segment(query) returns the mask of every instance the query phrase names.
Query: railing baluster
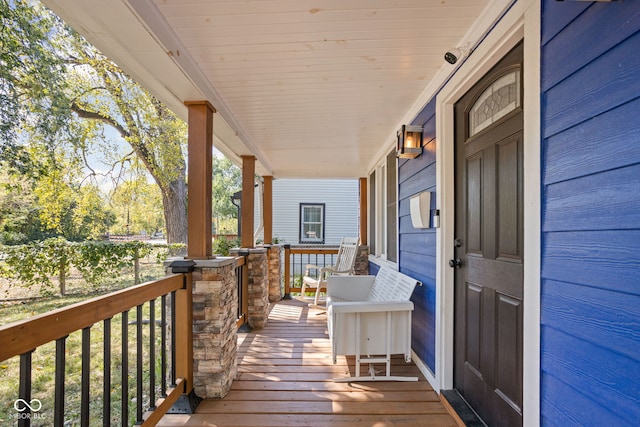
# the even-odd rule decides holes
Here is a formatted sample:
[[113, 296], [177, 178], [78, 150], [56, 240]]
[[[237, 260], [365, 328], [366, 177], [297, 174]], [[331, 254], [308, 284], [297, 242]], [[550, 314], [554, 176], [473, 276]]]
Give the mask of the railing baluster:
[[128, 358], [128, 311], [124, 311], [122, 314], [122, 328], [121, 369], [121, 426], [124, 427], [128, 426], [128, 415], [129, 409], [128, 405], [129, 401], [128, 390], [129, 383], [128, 378], [128, 371], [129, 367]]
[[103, 422], [103, 427], [109, 427], [111, 424], [111, 318], [103, 320], [103, 367], [103, 412], [102, 416]]
[[25, 410], [20, 414], [25, 414], [25, 416], [18, 419], [18, 427], [30, 427], [31, 403], [31, 399], [32, 383], [31, 379], [32, 365], [32, 356], [33, 350], [30, 351], [20, 355], [20, 372], [19, 393], [19, 397], [22, 401], [22, 403], [25, 407]]
[[90, 387], [90, 327], [86, 327], [82, 329], [82, 339], [81, 344], [82, 348], [81, 357], [82, 361], [81, 372], [81, 416], [80, 423], [82, 427], [89, 427], [89, 409]]
[[291, 265], [291, 244], [285, 244], [283, 253], [284, 275], [284, 299], [287, 300], [291, 299]]
[[155, 362], [156, 358], [155, 349], [155, 299], [149, 301], [150, 322], [149, 323], [150, 327], [149, 334], [150, 339], [149, 346], [149, 381], [150, 405], [149, 410], [152, 411], [156, 409], [155, 402], [155, 389], [156, 385], [155, 370]]
[[161, 298], [161, 397], [167, 397], [167, 374], [167, 361], [166, 352], [167, 354], [166, 342], [167, 338], [166, 333], [167, 328], [166, 309], [166, 295], [162, 295]]
[[139, 304], [136, 308], [136, 353], [137, 351], [136, 360], [136, 425], [140, 425], [143, 421], [142, 417], [143, 413], [143, 384], [142, 380], [143, 374], [143, 330], [142, 326], [143, 316], [143, 306]]
[[299, 274], [301, 277], [304, 273], [304, 267], [305, 265], [302, 254], [299, 259]]
[[236, 278], [236, 283], [238, 299], [237, 314], [236, 319], [240, 319], [244, 313], [243, 314], [242, 307], [243, 296], [242, 293], [242, 266], [239, 266], [235, 268]]
[[66, 342], [67, 336], [56, 340], [56, 359], [55, 376], [54, 409], [54, 427], [63, 427], [64, 423], [65, 397], [65, 369], [66, 365], [65, 354]]
[[176, 388], [176, 293], [174, 290], [171, 294], [171, 308], [170, 312], [171, 320], [171, 350], [170, 348], [171, 356], [171, 387]]

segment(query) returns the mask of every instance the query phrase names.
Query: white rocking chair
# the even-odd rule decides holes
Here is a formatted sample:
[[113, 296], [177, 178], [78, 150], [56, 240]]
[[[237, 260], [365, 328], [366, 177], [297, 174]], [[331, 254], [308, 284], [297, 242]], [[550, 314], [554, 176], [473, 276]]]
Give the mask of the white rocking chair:
[[[326, 289], [326, 278], [331, 275], [354, 275], [355, 263], [358, 246], [358, 238], [352, 238], [346, 237], [342, 239], [338, 252], [335, 265], [331, 266], [320, 267], [312, 264], [307, 264], [301, 287], [301, 296], [304, 297], [306, 288], [316, 288], [314, 300], [314, 304], [318, 305], [321, 289]], [[315, 275], [310, 273], [315, 269]]]

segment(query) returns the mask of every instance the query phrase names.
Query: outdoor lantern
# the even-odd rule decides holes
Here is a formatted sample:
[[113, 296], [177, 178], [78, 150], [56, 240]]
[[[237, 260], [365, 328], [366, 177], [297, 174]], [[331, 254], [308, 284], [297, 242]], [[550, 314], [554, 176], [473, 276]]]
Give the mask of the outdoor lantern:
[[422, 153], [422, 126], [403, 125], [401, 129], [397, 133], [397, 157], [402, 158], [415, 158]]

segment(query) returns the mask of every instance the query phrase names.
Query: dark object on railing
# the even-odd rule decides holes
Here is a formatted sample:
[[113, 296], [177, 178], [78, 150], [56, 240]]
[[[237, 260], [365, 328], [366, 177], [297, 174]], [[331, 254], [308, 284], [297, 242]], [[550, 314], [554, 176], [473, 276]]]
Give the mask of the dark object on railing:
[[103, 413], [102, 417], [103, 421], [103, 427], [109, 427], [111, 420], [111, 356], [111, 318], [108, 318], [103, 321], [103, 352], [104, 358], [103, 390]]
[[24, 405], [24, 409], [22, 413], [30, 416], [21, 417], [18, 422], [19, 427], [30, 427], [31, 403], [31, 397], [32, 383], [31, 379], [32, 361], [32, 356], [33, 350], [32, 350], [20, 355], [20, 374], [19, 397]]
[[155, 373], [155, 362], [156, 358], [155, 345], [155, 299], [150, 301], [149, 302], [149, 311], [150, 315], [149, 324], [150, 325], [149, 332], [149, 365], [152, 369], [149, 369], [149, 380], [150, 384], [149, 388], [150, 398], [150, 405], [149, 410], [152, 411], [156, 409], [155, 403], [156, 399], [155, 389], [156, 385]]
[[237, 320], [237, 324], [238, 332], [250, 332], [252, 328], [248, 325], [248, 282], [247, 257], [251, 251], [242, 249], [237, 252], [235, 272], [237, 293], [238, 297]]
[[[136, 353], [137, 351], [136, 358], [136, 423], [140, 424], [144, 421], [143, 418], [143, 357], [143, 324], [142, 320], [143, 314], [143, 306], [139, 304], [136, 308], [136, 318], [137, 322], [136, 329]], [[153, 370], [152, 366], [151, 370]]]
[[82, 349], [81, 360], [82, 358], [81, 372], [81, 416], [80, 423], [82, 427], [88, 427], [90, 415], [89, 412], [90, 386], [90, 350], [91, 346], [90, 337], [90, 330], [91, 326], [82, 329], [82, 338], [81, 343]]
[[290, 258], [291, 244], [285, 244], [284, 247], [284, 293], [283, 300], [291, 300], [290, 289], [290, 279], [291, 275], [290, 266], [291, 265]]
[[193, 414], [198, 405], [203, 400], [196, 395], [194, 391], [193, 391], [187, 395], [181, 395], [178, 399], [174, 404], [167, 412], [167, 414]]
[[[176, 291], [171, 292], [170, 303], [171, 327], [170, 339], [171, 341], [171, 348], [174, 349], [176, 348]], [[171, 351], [171, 382], [170, 384], [172, 388], [176, 388], [176, 356], [177, 358], [176, 351]]]
[[161, 332], [161, 397], [166, 399], [167, 395], [167, 386], [166, 388], [167, 380], [167, 345], [166, 347], [167, 339], [166, 333], [167, 327], [166, 308], [167, 306], [166, 295], [161, 296], [161, 325], [162, 323]]
[[54, 414], [54, 426], [63, 426], [64, 422], [64, 415], [65, 403], [64, 399], [65, 381], [65, 358], [66, 340], [68, 336], [66, 336], [56, 340], [56, 357], [55, 380]]
[[193, 260], [176, 260], [171, 263], [170, 266], [172, 270], [172, 273], [188, 273], [193, 272], [196, 264]]
[[121, 313], [122, 318], [121, 321], [122, 333], [121, 346], [122, 344], [121, 353], [122, 360], [121, 361], [121, 426], [124, 427], [128, 425], [128, 414], [129, 410], [128, 406], [129, 400], [128, 393], [129, 389], [128, 372], [129, 368], [128, 357], [128, 310]]

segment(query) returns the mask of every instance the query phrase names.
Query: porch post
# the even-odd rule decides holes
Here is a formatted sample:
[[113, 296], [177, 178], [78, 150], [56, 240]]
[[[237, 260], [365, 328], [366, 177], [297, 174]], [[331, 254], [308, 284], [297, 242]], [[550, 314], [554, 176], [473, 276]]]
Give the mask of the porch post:
[[255, 165], [256, 157], [248, 155], [242, 155], [242, 179], [241, 222], [242, 235], [241, 238], [241, 247], [246, 248], [254, 248], [254, 207], [255, 201], [254, 197], [255, 177]]
[[208, 101], [188, 101], [184, 103], [188, 108], [188, 236], [187, 257], [193, 259], [209, 259], [212, 254], [212, 166], [213, 116], [215, 109]]
[[263, 206], [264, 238], [264, 245], [273, 244], [273, 226], [272, 222], [273, 214], [273, 194], [272, 196], [273, 188], [273, 176], [263, 176], [264, 181], [263, 188], [264, 193]]
[[[177, 377], [186, 379], [186, 383], [184, 393], [188, 396], [193, 390], [193, 330], [192, 287], [193, 283], [192, 272], [184, 274], [183, 282], [185, 288], [177, 290], [175, 294], [176, 302], [176, 365], [175, 369]], [[194, 267], [189, 267], [190, 271]]]
[[368, 237], [367, 223], [368, 219], [367, 214], [367, 178], [362, 176], [359, 180], [360, 187], [359, 189], [360, 207], [359, 205], [360, 222], [360, 245], [367, 246], [368, 244]]

